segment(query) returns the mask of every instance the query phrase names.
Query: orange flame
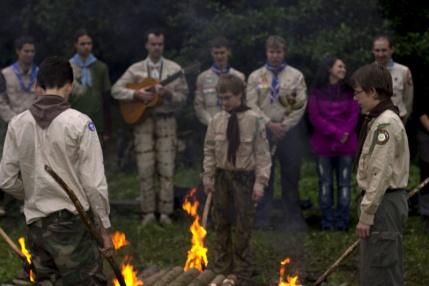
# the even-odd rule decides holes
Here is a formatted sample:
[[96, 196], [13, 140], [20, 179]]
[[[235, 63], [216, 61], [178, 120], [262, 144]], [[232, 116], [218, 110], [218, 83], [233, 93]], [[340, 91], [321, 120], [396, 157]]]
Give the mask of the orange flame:
[[129, 244], [130, 243], [126, 240], [126, 236], [125, 233], [124, 233], [117, 231], [115, 232], [114, 232], [112, 236], [111, 236], [115, 251], [116, 250], [117, 250]]
[[298, 277], [298, 275], [292, 276], [287, 275], [287, 281], [284, 280], [286, 266], [291, 262], [291, 259], [287, 257], [282, 261], [281, 262], [280, 273], [279, 278], [279, 282], [278, 286], [301, 286], [303, 285], [299, 284]]
[[[126, 256], [124, 260], [124, 262], [121, 266], [121, 272], [124, 278], [126, 286], [143, 286], [144, 282], [140, 279], [138, 278], [135, 269], [134, 271], [134, 266], [129, 262], [130, 260], [128, 256]], [[120, 286], [119, 281], [115, 278], [113, 281], [114, 286]]]
[[[18, 240], [18, 241], [20, 245], [22, 254], [25, 256], [27, 261], [30, 266], [31, 264], [31, 255], [30, 253], [26, 247], [25, 240], [23, 237], [20, 237]], [[35, 274], [30, 268], [29, 273], [29, 277], [31, 282], [35, 282], [35, 278], [36, 278]]]
[[190, 215], [194, 218], [194, 220], [190, 228], [192, 235], [192, 246], [188, 253], [187, 260], [184, 267], [184, 271], [194, 268], [202, 272], [206, 267], [208, 263], [207, 254], [208, 249], [205, 246], [204, 242], [207, 232], [200, 224], [200, 218], [197, 212], [200, 203], [196, 199], [195, 194], [197, 190], [196, 188], [192, 188], [185, 198], [182, 208]]

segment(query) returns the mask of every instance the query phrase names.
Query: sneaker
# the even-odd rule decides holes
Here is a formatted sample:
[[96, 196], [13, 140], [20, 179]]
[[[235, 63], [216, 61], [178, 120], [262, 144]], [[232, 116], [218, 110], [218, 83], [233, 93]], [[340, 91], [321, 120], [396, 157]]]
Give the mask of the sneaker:
[[3, 206], [0, 206], [0, 216], [5, 216], [6, 214], [5, 210]]
[[169, 215], [165, 214], [161, 214], [160, 219], [160, 223], [163, 225], [170, 225], [172, 224], [171, 217], [170, 219]]
[[154, 222], [155, 220], [155, 215], [153, 213], [149, 213], [145, 215], [144, 214], [142, 221], [142, 225], [145, 226], [146, 226]]

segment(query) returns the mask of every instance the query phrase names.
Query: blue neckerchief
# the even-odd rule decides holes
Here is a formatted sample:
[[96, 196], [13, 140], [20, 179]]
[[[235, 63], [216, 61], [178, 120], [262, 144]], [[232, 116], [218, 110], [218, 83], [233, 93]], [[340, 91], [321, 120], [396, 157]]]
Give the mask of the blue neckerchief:
[[389, 68], [389, 69], [393, 67], [394, 63], [393, 59], [390, 59], [387, 64], [387, 68]]
[[28, 84], [29, 85], [25, 85], [22, 73], [20, 69], [18, 61], [11, 66], [19, 82], [21, 89], [25, 92], [30, 93], [31, 91], [31, 89], [37, 78], [38, 70], [39, 70], [37, 66], [34, 64], [32, 64], [30, 76], [30, 80]]
[[277, 99], [279, 95], [280, 89], [280, 83], [278, 79], [278, 74], [282, 72], [285, 68], [287, 66], [286, 62], [284, 62], [277, 67], [273, 67], [272, 65], [267, 62], [265, 66], [267, 70], [271, 72], [273, 76], [270, 88], [270, 102], [273, 103], [275, 99]]
[[89, 68], [89, 66], [97, 60], [97, 59], [92, 53], [84, 60], [77, 54], [74, 55], [70, 60], [71, 63], [81, 68], [81, 81], [82, 85], [87, 86], [92, 86], [92, 81], [91, 74]]
[[211, 70], [216, 74], [219, 76], [223, 74], [225, 74], [229, 73], [230, 69], [230, 67], [228, 64], [225, 68], [221, 69], [218, 65], [214, 64], [211, 66]]

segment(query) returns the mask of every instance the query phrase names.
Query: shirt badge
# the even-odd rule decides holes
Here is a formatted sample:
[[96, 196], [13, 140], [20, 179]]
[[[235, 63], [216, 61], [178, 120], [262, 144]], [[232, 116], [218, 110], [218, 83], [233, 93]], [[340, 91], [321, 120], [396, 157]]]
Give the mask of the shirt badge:
[[96, 131], [96, 129], [95, 124], [91, 121], [87, 123], [89, 124], [87, 125], [89, 130], [92, 131]]
[[387, 143], [389, 139], [389, 134], [387, 130], [383, 129], [378, 129], [377, 132], [376, 139], [376, 143], [380, 145], [383, 145]]

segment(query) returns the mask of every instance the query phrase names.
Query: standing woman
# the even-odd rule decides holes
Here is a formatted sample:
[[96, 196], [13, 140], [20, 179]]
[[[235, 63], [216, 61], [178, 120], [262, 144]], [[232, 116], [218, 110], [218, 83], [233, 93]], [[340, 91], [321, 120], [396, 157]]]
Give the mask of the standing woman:
[[[319, 178], [319, 203], [322, 214], [321, 228], [327, 230], [346, 230], [349, 220], [349, 211], [351, 188], [351, 177], [353, 157], [357, 148], [357, 137], [355, 131], [358, 119], [359, 111], [358, 105], [353, 98], [353, 90], [345, 83], [346, 69], [344, 62], [339, 58], [333, 57], [325, 61], [320, 67], [310, 93], [308, 106], [309, 118], [314, 131], [311, 137], [311, 144], [312, 150], [317, 156], [317, 167]], [[336, 177], [337, 187], [337, 206], [335, 211], [333, 207], [333, 182], [334, 172]]]

